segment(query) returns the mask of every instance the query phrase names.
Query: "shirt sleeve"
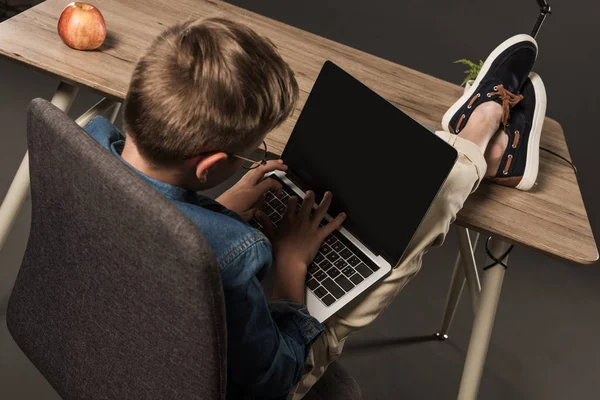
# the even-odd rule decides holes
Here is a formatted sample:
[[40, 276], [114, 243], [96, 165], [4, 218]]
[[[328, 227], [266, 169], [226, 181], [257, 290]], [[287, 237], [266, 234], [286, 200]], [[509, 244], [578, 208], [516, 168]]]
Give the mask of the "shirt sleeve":
[[222, 269], [227, 315], [228, 337], [228, 380], [239, 390], [245, 394], [263, 398], [274, 398], [286, 394], [302, 377], [303, 367], [311, 345], [314, 340], [324, 329], [322, 325], [308, 313], [305, 305], [289, 300], [281, 300], [268, 303], [261, 285], [254, 272], [266, 263], [271, 264], [271, 246], [265, 238], [250, 244]]

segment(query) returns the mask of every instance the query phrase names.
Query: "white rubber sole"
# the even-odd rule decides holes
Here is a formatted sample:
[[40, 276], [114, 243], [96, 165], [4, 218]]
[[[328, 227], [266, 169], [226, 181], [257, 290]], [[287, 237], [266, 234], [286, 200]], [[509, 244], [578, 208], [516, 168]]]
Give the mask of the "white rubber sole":
[[536, 181], [539, 168], [539, 151], [541, 134], [546, 114], [547, 98], [545, 87], [541, 77], [532, 71], [529, 76], [534, 88], [536, 98], [536, 102], [531, 129], [528, 140], [527, 159], [524, 174], [522, 179], [516, 187], [518, 190], [526, 191], [532, 188]]
[[533, 43], [537, 50], [537, 43], [534, 38], [526, 34], [518, 34], [506, 40], [490, 53], [483, 65], [482, 68], [475, 81], [463, 94], [459, 100], [452, 105], [444, 115], [442, 121], [442, 129], [447, 132], [451, 132], [450, 127], [450, 122], [452, 118], [465, 102], [472, 97], [474, 93], [479, 86], [480, 82], [487, 73], [496, 58], [509, 47], [517, 43], [527, 41]]

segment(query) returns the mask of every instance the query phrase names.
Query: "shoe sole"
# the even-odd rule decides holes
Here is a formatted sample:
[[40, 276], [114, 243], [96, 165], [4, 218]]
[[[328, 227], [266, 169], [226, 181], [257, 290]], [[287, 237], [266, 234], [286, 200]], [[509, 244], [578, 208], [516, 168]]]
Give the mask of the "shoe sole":
[[[508, 39], [499, 45], [488, 57], [484, 63], [481, 70], [473, 84], [468, 90], [466, 90], [458, 101], [454, 103], [444, 115], [442, 121], [442, 129], [447, 132], [452, 132], [449, 125], [452, 118], [456, 113], [464, 104], [467, 100], [471, 98], [479, 86], [481, 80], [485, 77], [496, 58], [503, 52], [510, 47], [520, 42], [528, 41], [534, 44], [537, 50], [537, 43], [534, 38], [526, 34], [519, 34]], [[536, 53], [536, 59], [537, 57], [537, 51]]]
[[536, 102], [531, 129], [528, 141], [527, 160], [523, 177], [515, 189], [526, 191], [532, 188], [536, 181], [539, 168], [539, 151], [541, 135], [546, 113], [547, 101], [547, 97], [544, 83], [539, 75], [532, 72], [529, 77], [533, 85], [536, 98]]

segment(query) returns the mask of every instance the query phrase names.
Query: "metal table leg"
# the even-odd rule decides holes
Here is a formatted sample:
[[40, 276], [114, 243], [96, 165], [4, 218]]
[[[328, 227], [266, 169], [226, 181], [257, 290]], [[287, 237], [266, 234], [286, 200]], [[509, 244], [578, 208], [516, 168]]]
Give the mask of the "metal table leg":
[[[477, 399], [479, 389], [492, 331], [506, 267], [497, 264], [485, 272], [483, 281], [483, 285], [479, 300], [465, 362], [458, 396], [458, 400], [473, 400]], [[499, 259], [510, 246], [498, 239], [492, 238], [489, 248], [492, 255]]]
[[464, 269], [465, 276], [468, 289], [471, 296], [473, 312], [476, 313], [479, 301], [479, 297], [481, 290], [481, 286], [478, 273], [473, 249], [479, 237], [479, 233], [475, 233], [474, 239], [475, 243], [471, 246], [470, 230], [459, 227], [457, 229], [457, 236], [459, 247], [459, 253], [462, 259], [462, 265]]
[[[470, 233], [466, 228], [456, 226], [457, 235], [459, 239], [459, 253], [456, 260], [445, 308], [440, 330], [436, 335], [440, 340], [444, 340], [448, 339], [448, 331], [452, 321], [465, 284], [467, 275], [470, 279], [468, 283], [469, 288], [479, 288], [479, 281], [475, 265], [464, 261], [474, 259], [473, 254], [473, 250], [476, 246], [480, 234], [476, 232], [471, 240]], [[463, 251], [468, 255], [463, 256]], [[472, 270], [467, 273], [468, 268]], [[476, 278], [476, 282], [471, 281]]]
[[96, 116], [106, 114], [111, 123], [115, 120], [121, 105], [121, 103], [115, 101], [107, 98], [103, 98], [97, 103], [74, 121], [79, 125], [83, 127]]

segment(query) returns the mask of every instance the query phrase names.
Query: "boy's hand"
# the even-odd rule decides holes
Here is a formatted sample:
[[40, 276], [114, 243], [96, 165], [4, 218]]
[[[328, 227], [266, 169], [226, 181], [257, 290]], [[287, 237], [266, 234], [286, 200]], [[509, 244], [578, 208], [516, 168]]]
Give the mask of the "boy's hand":
[[277, 170], [283, 171], [287, 170], [287, 166], [283, 164], [283, 160], [270, 160], [264, 165], [254, 169], [245, 174], [236, 184], [216, 199], [219, 203], [238, 214], [247, 221], [251, 220], [262, 205], [263, 196], [269, 191], [274, 191], [276, 192], [281, 190], [281, 184], [277, 181], [273, 179], [263, 179], [265, 174]]
[[307, 266], [313, 260], [325, 238], [332, 232], [340, 227], [347, 216], [342, 212], [333, 220], [322, 227], [318, 227], [326, 214], [331, 202], [332, 196], [330, 192], [326, 192], [322, 200], [311, 217], [311, 212], [315, 198], [313, 191], [307, 191], [301, 210], [296, 214], [298, 200], [296, 196], [290, 197], [285, 214], [279, 227], [275, 230], [267, 215], [261, 211], [256, 214], [263, 226], [266, 234], [272, 241], [275, 261], [274, 266], [275, 280], [273, 298], [284, 298], [291, 299], [300, 303], [304, 303], [304, 288]]

